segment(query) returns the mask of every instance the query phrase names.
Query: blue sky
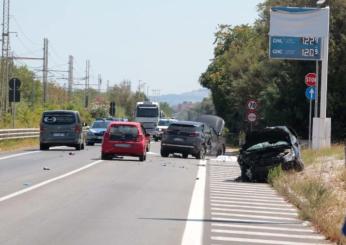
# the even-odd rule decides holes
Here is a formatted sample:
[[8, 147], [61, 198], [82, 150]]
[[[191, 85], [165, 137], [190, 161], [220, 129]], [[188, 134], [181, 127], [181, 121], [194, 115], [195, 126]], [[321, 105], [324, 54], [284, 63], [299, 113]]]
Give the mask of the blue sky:
[[[256, 6], [262, 0], [244, 0], [240, 1], [222, 0], [141, 0], [129, 0], [125, 1], [115, 0], [48, 0], [33, 0], [27, 1], [11, 0], [11, 31], [18, 33], [11, 36], [11, 46], [15, 55], [35, 57], [42, 56], [43, 37], [47, 37], [49, 41], [49, 68], [67, 70], [68, 55], [73, 55], [75, 62], [75, 77], [80, 78], [84, 76], [85, 60], [89, 59], [91, 63], [91, 83], [95, 83], [99, 73], [105, 81], [109, 80], [111, 85], [118, 83], [125, 79], [132, 80], [132, 89], [137, 89], [139, 79], [147, 84], [150, 93], [153, 89], [159, 89], [162, 94], [184, 92], [200, 88], [198, 81], [199, 76], [207, 67], [213, 55], [213, 48], [214, 34], [218, 24], [252, 24], [258, 15]], [[42, 64], [38, 61], [27, 63], [29, 67], [38, 68]], [[54, 74], [59, 78], [66, 74]], [[67, 82], [64, 80], [59, 80], [60, 85]], [[107, 85], [104, 81], [103, 89]]]

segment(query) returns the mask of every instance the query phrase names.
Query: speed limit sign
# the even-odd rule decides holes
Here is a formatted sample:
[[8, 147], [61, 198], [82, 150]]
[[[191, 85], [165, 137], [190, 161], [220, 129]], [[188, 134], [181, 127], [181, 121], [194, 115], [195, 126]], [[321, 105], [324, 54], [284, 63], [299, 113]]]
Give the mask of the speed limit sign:
[[247, 101], [247, 109], [250, 111], [256, 111], [256, 110], [258, 106], [258, 102], [256, 100], [252, 99], [251, 99]]

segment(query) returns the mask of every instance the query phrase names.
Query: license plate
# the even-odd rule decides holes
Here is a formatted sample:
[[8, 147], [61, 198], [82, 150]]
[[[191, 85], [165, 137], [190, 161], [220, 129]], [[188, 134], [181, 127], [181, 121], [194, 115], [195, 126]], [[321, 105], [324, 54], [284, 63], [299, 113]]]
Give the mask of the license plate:
[[174, 141], [181, 142], [185, 141], [181, 138], [174, 138]]
[[114, 144], [115, 147], [126, 148], [128, 148], [132, 146], [129, 144]]
[[53, 133], [53, 136], [60, 137], [65, 136], [65, 134], [63, 133]]

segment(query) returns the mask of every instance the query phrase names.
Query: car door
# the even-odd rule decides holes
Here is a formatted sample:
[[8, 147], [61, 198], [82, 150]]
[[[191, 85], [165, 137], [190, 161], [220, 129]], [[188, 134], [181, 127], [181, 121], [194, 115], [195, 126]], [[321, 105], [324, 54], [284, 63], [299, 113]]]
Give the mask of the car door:
[[213, 154], [212, 135], [210, 127], [208, 125], [204, 124], [203, 127], [203, 133], [205, 138], [206, 148], [207, 148], [206, 151], [207, 154]]

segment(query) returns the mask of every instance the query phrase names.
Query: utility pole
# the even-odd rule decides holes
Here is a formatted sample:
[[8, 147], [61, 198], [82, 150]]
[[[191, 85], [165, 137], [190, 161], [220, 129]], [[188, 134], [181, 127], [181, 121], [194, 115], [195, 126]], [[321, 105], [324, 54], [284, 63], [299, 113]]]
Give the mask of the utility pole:
[[71, 54], [69, 57], [68, 66], [69, 64], [68, 73], [68, 102], [71, 103], [72, 97], [73, 78], [73, 57]]
[[88, 92], [89, 88], [89, 84], [90, 68], [90, 62], [88, 59], [86, 62], [85, 79], [85, 108], [88, 108], [89, 102], [89, 94]]
[[99, 95], [101, 92], [102, 78], [100, 73], [98, 76], [98, 89]]
[[43, 77], [43, 81], [42, 79], [43, 85], [43, 101], [44, 105], [47, 101], [48, 95], [48, 39], [46, 38], [44, 38], [44, 45], [43, 52], [44, 50], [43, 61], [43, 71], [42, 69]]
[[109, 83], [110, 83], [108, 79], [107, 81], [107, 89], [106, 87], [107, 94], [109, 91]]
[[2, 113], [6, 112], [8, 108], [8, 92], [9, 70], [9, 63], [10, 41], [10, 0], [3, 0], [3, 7], [2, 40], [2, 50], [1, 71], [1, 88], [0, 86], [1, 92], [1, 105], [0, 103], [1, 108], [0, 108]]

